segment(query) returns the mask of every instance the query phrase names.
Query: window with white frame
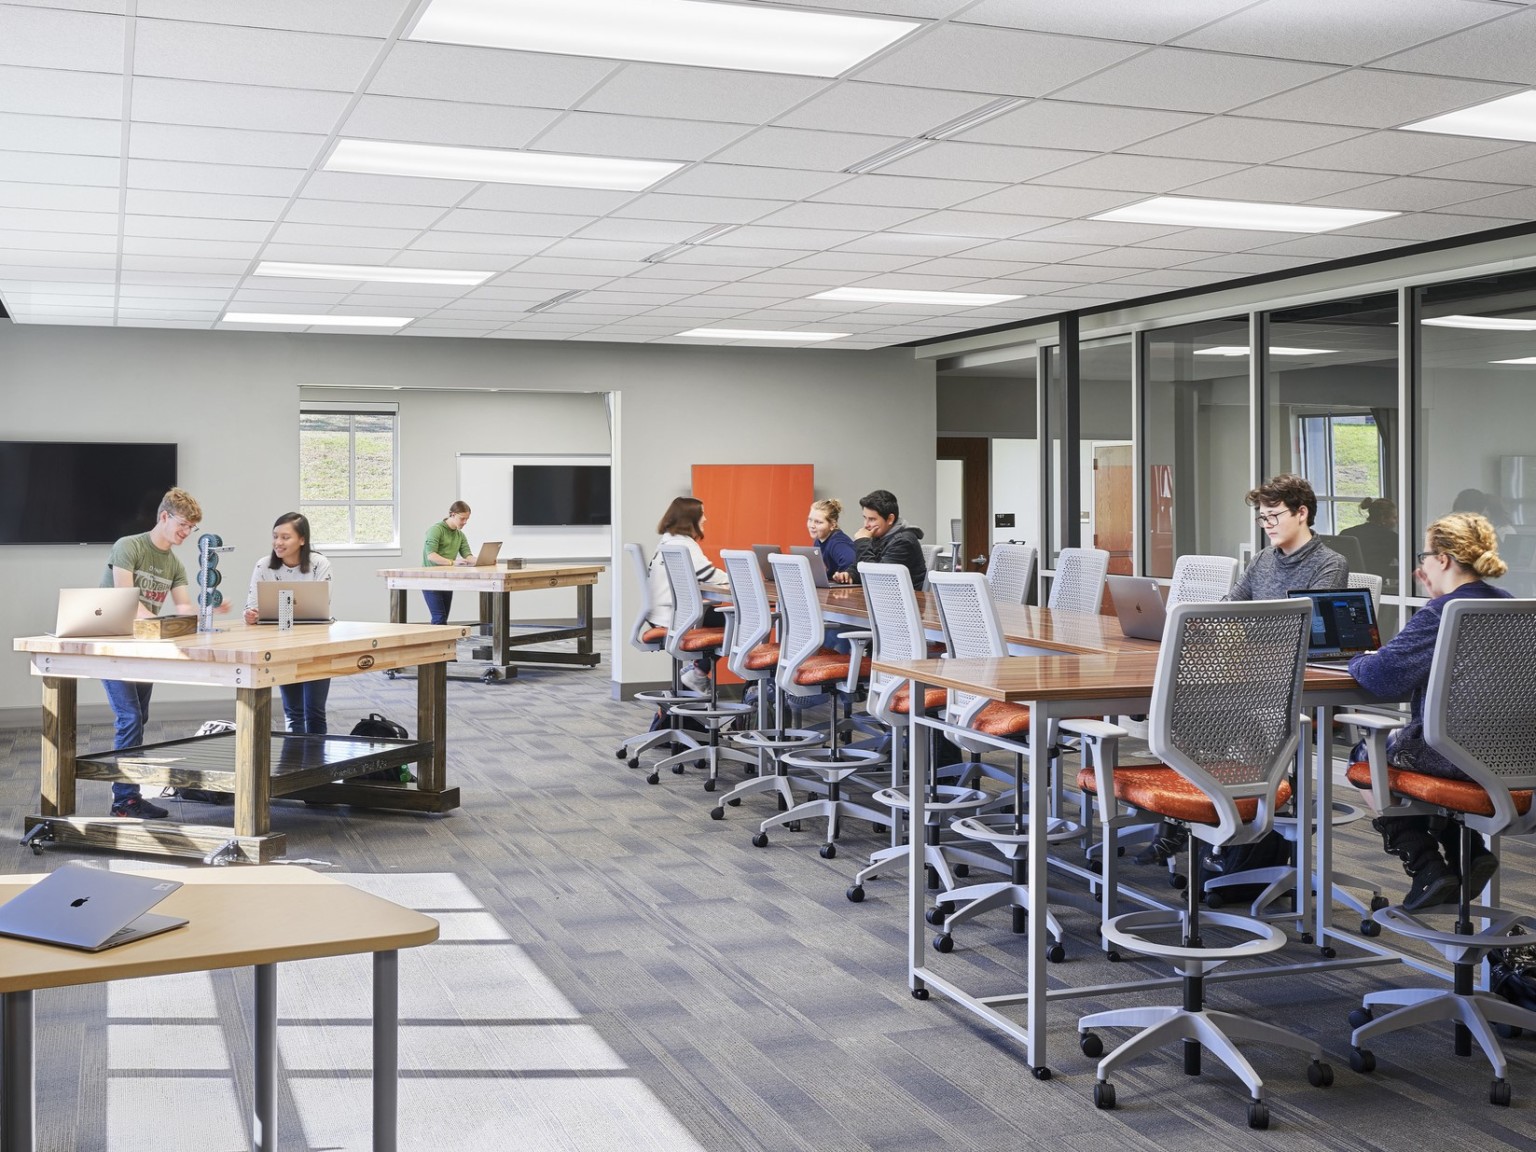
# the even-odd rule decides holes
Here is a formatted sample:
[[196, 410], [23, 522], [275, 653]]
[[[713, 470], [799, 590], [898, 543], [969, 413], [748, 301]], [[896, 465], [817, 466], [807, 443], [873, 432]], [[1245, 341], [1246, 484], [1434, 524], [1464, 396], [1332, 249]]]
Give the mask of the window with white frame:
[[1368, 413], [1328, 413], [1298, 415], [1298, 426], [1301, 473], [1312, 485], [1318, 501], [1317, 530], [1326, 534], [1334, 534], [1364, 522], [1366, 516], [1359, 505], [1363, 498], [1382, 496], [1384, 479], [1381, 441], [1374, 416]]
[[355, 404], [351, 405], [303, 404], [300, 417], [300, 511], [309, 519], [315, 547], [322, 551], [330, 549], [398, 547], [398, 499], [399, 483], [398, 408], [394, 405]]

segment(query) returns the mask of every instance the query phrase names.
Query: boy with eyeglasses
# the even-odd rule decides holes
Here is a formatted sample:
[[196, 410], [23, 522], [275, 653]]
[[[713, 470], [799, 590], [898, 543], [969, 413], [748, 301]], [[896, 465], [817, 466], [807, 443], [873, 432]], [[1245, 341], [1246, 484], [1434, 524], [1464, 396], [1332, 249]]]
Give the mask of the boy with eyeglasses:
[[[1256, 522], [1261, 526], [1272, 545], [1259, 553], [1225, 598], [1231, 601], [1284, 600], [1292, 590], [1346, 588], [1349, 567], [1344, 557], [1326, 546], [1313, 530], [1318, 500], [1309, 481], [1295, 474], [1280, 474], [1249, 492], [1244, 499], [1257, 510]], [[1163, 822], [1151, 843], [1134, 857], [1137, 864], [1163, 864], [1183, 848], [1187, 834], [1184, 827]]]
[[[200, 505], [190, 494], [177, 487], [167, 492], [158, 506], [156, 524], [147, 532], [121, 538], [114, 543], [100, 587], [136, 587], [139, 595], [138, 616], [156, 617], [169, 598], [176, 614], [193, 615], [197, 610], [190, 596], [185, 568], [170, 549], [183, 543], [197, 529], [202, 517]], [[106, 680], [101, 681], [115, 716], [114, 749], [136, 746], [142, 741], [153, 684]], [[110, 815], [156, 820], [168, 816], [167, 810], [143, 798], [138, 783], [113, 782]]]

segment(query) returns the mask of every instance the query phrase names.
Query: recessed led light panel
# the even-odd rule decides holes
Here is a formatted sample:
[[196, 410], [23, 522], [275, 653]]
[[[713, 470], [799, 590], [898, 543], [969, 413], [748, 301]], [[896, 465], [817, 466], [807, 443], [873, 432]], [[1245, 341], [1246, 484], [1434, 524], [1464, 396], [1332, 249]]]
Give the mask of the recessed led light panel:
[[1156, 224], [1186, 227], [1221, 228], [1306, 233], [1326, 232], [1396, 216], [1398, 212], [1281, 204], [1172, 197], [1157, 197], [1090, 217], [1095, 220]]
[[352, 139], [340, 139], [324, 166], [326, 170], [359, 173], [627, 191], [642, 191], [684, 166], [679, 163], [537, 152], [528, 152]]
[[727, 340], [745, 340], [811, 342], [818, 342], [845, 338], [849, 333], [810, 331], [785, 331], [715, 328], [695, 328], [677, 334], [682, 337]]
[[479, 285], [496, 273], [489, 271], [458, 270], [383, 266], [261, 261], [253, 274], [258, 276], [366, 282], [428, 284], [471, 286]]
[[1019, 295], [992, 294], [936, 291], [894, 290], [851, 287], [845, 287], [814, 294], [809, 299], [872, 303], [906, 303], [961, 307], [973, 307], [999, 304], [1024, 298]]
[[1476, 137], [1536, 142], [1536, 91], [1526, 91], [1497, 99], [1469, 108], [1403, 126], [1402, 130]]
[[222, 322], [233, 323], [293, 326], [361, 327], [372, 328], [399, 328], [412, 322], [416, 317], [402, 317], [314, 314], [279, 314], [228, 312], [222, 318]]

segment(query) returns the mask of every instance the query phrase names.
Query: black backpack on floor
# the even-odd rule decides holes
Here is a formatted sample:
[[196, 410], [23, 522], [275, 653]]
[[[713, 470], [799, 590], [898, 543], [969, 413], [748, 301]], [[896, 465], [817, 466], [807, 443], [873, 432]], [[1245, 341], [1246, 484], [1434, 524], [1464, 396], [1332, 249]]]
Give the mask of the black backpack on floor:
[[[1205, 882], [1215, 877], [1232, 875], [1252, 869], [1291, 865], [1292, 859], [1292, 844], [1273, 828], [1268, 834], [1251, 843], [1224, 846], [1218, 855], [1210, 846], [1203, 847], [1199, 854], [1199, 883], [1203, 894]], [[1230, 905], [1250, 903], [1259, 896], [1267, 885], [1257, 883], [1233, 885], [1214, 890], [1219, 894], [1219, 903]]]
[[[368, 717], [358, 722], [351, 731], [350, 735], [377, 739], [410, 740], [408, 729], [378, 713], [370, 713]], [[382, 769], [355, 777], [360, 780], [380, 780], [403, 783], [415, 783], [416, 778], [405, 764], [395, 768]]]

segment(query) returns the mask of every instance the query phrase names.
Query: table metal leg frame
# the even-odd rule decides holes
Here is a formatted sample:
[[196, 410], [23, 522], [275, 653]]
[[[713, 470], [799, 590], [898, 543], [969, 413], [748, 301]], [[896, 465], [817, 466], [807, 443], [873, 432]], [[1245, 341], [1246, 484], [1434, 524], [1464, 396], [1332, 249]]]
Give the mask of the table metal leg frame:
[[373, 967], [373, 1070], [372, 1091], [374, 1152], [397, 1152], [398, 1080], [398, 951], [374, 952]]
[[33, 991], [7, 992], [0, 999], [0, 1068], [0, 1099], [3, 1103], [3, 1117], [0, 1121], [0, 1148], [5, 1152], [31, 1152], [34, 1146], [35, 1079], [33, 1039], [34, 1023]]

